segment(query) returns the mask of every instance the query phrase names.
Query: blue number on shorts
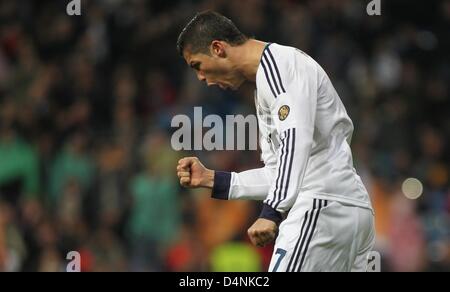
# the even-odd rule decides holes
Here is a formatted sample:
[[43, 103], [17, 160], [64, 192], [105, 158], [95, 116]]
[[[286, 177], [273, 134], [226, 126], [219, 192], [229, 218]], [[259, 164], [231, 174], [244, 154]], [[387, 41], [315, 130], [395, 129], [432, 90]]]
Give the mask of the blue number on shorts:
[[277, 271], [282, 260], [285, 256], [286, 254], [286, 250], [279, 248], [278, 248], [275, 253], [275, 254], [279, 254], [281, 256], [279, 256], [276, 264], [272, 272], [277, 272]]

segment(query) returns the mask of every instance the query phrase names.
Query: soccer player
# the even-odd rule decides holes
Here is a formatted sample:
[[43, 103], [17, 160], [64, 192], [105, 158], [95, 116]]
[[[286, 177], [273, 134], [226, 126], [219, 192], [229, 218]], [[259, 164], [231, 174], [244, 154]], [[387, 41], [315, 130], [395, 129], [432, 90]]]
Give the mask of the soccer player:
[[208, 169], [195, 157], [184, 158], [179, 161], [177, 172], [181, 185], [192, 188], [203, 187], [212, 189], [212, 197], [218, 199], [243, 199], [262, 200], [264, 204], [260, 216], [248, 230], [248, 234], [253, 244], [263, 246], [276, 239], [269, 271], [366, 271], [367, 257], [374, 244], [374, 215], [369, 196], [353, 165], [350, 143], [353, 125], [339, 97], [326, 73], [310, 56], [295, 48], [248, 38], [227, 18], [213, 11], [206, 11], [196, 15], [186, 26], [179, 36], [177, 46], [179, 52], [195, 71], [199, 80], [226, 89], [238, 89], [245, 81], [256, 82], [255, 96], [259, 126], [262, 157], [265, 167], [238, 173], [215, 171]]

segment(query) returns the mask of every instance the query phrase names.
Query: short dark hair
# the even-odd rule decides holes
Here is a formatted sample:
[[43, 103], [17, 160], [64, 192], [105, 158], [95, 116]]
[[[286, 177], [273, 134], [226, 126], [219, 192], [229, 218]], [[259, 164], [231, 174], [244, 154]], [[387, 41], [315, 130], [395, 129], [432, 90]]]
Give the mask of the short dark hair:
[[248, 39], [248, 37], [240, 31], [230, 19], [216, 12], [209, 10], [196, 14], [192, 20], [187, 24], [178, 37], [177, 46], [177, 50], [180, 55], [183, 56], [183, 51], [188, 46], [192, 53], [209, 53], [208, 49], [212, 41], [216, 40], [225, 41], [231, 45], [237, 46], [245, 43]]

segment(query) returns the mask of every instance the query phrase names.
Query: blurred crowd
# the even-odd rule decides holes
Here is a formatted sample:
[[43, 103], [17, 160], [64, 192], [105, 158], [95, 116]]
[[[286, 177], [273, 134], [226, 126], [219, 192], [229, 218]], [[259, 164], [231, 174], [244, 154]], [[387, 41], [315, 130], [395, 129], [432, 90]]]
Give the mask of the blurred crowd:
[[[171, 118], [178, 114], [192, 115], [194, 106], [203, 106], [203, 114], [254, 114], [253, 87], [247, 84], [237, 92], [223, 91], [202, 85], [176, 52], [176, 38], [186, 22], [198, 11], [214, 9], [230, 17], [243, 32], [258, 39], [298, 47], [316, 59], [328, 73], [355, 124], [352, 148], [356, 167], [370, 193], [376, 211], [377, 249], [381, 254], [383, 271], [450, 271], [450, 65], [450, 1], [382, 1], [382, 16], [367, 16], [367, 1], [355, 0], [268, 1], [260, 0], [170, 0], [81, 0], [81, 16], [67, 16], [67, 1], [45, 0], [1, 0], [0, 5], [0, 271], [65, 271], [69, 250], [81, 253], [81, 271], [265, 271], [270, 260], [272, 247], [256, 248], [249, 244], [246, 231], [258, 215], [261, 205], [257, 202], [224, 202], [210, 199], [208, 190], [185, 190], [179, 186], [175, 170], [178, 159], [187, 155], [198, 155], [210, 169], [238, 171], [261, 166], [259, 151], [217, 151], [175, 152], [171, 146]], [[409, 199], [402, 190], [403, 181], [411, 177], [418, 179], [423, 187], [419, 197]]]

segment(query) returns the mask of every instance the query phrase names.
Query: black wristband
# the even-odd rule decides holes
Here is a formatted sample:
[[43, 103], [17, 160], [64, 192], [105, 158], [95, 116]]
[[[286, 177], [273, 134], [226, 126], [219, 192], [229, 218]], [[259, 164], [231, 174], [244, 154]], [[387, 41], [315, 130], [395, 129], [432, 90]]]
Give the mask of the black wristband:
[[282, 214], [267, 204], [264, 204], [263, 208], [259, 217], [260, 218], [262, 218], [270, 220], [274, 222], [278, 225], [281, 223], [282, 219]]
[[215, 171], [214, 179], [214, 183], [211, 197], [215, 199], [224, 200], [228, 200], [229, 198], [229, 193], [231, 181], [231, 172]]

